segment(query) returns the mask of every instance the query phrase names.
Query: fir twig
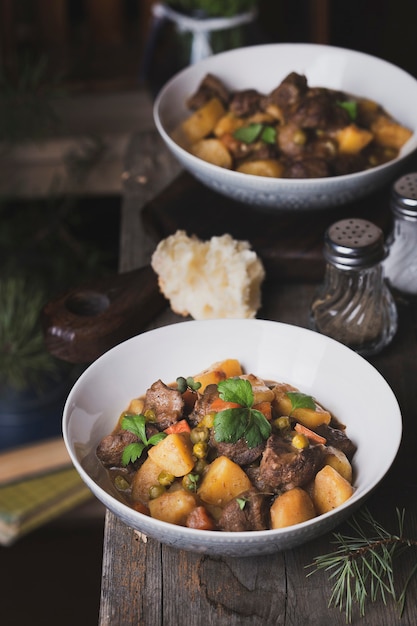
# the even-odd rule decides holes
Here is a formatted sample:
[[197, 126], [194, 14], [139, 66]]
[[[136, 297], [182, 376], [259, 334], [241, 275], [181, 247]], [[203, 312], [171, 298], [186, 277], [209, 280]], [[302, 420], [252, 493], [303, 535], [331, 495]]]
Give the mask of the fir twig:
[[334, 551], [328, 554], [316, 557], [310, 567], [316, 568], [307, 575], [309, 576], [322, 569], [329, 573], [329, 578], [333, 583], [329, 606], [334, 606], [345, 612], [346, 622], [351, 623], [354, 604], [358, 605], [360, 616], [364, 617], [366, 601], [376, 602], [380, 597], [385, 605], [389, 596], [398, 604], [401, 615], [404, 611], [408, 586], [417, 571], [417, 562], [413, 567], [400, 594], [397, 596], [394, 580], [394, 560], [407, 549], [417, 546], [417, 539], [409, 539], [403, 536], [405, 512], [397, 510], [398, 533], [392, 534], [384, 529], [371, 514], [366, 507], [348, 522], [355, 535], [347, 535], [340, 533], [334, 533], [334, 544], [338, 546]]

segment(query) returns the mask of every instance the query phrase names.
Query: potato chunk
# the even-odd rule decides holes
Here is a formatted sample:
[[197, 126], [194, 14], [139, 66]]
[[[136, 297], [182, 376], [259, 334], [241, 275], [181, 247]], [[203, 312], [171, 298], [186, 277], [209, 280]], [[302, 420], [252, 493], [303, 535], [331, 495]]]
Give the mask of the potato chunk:
[[412, 136], [412, 132], [407, 128], [390, 119], [388, 116], [383, 115], [379, 115], [375, 121], [371, 124], [371, 130], [374, 134], [374, 138], [375, 142], [382, 146], [399, 150], [408, 140]]
[[335, 469], [338, 473], [350, 483], [352, 483], [352, 466], [344, 452], [336, 448], [332, 447], [328, 447], [326, 450], [325, 464], [329, 465]]
[[243, 375], [242, 369], [239, 360], [230, 358], [214, 363], [210, 367], [194, 376], [194, 381], [202, 383], [199, 392], [203, 393], [206, 387], [210, 384], [217, 384], [221, 381], [231, 377]]
[[238, 118], [231, 113], [227, 113], [226, 115], [220, 118], [216, 125], [214, 129], [214, 135], [219, 138], [226, 134], [232, 134], [239, 128], [243, 126], [244, 122], [242, 119]]
[[196, 503], [195, 496], [190, 492], [183, 489], [177, 489], [170, 492], [169, 491], [154, 499], [149, 501], [149, 508], [151, 517], [167, 522], [178, 525], [185, 525], [187, 517], [196, 507]]
[[248, 477], [239, 465], [230, 460], [228, 457], [220, 456], [213, 461], [209, 466], [206, 474], [205, 474], [198, 492], [199, 497], [205, 502], [212, 505], [223, 507], [231, 500], [243, 492], [249, 490], [252, 486]]
[[315, 409], [303, 408], [297, 408], [293, 411], [291, 400], [287, 393], [288, 392], [294, 392], [298, 391], [297, 389], [288, 384], [282, 383], [278, 383], [273, 389], [275, 396], [274, 407], [279, 414], [285, 416], [291, 416], [308, 428], [313, 429], [323, 424], [329, 424], [331, 420], [331, 414], [316, 403]]
[[325, 465], [317, 474], [314, 481], [313, 494], [313, 499], [314, 505], [318, 514], [323, 514], [336, 508], [342, 504], [352, 496], [353, 492], [353, 488], [351, 484], [337, 472], [334, 468], [329, 465]]
[[190, 151], [193, 155], [205, 161], [223, 168], [230, 169], [233, 163], [232, 158], [230, 153], [223, 143], [218, 139], [210, 138], [208, 139], [203, 139], [192, 144]]
[[224, 116], [226, 112], [221, 102], [218, 98], [212, 98], [205, 104], [181, 123], [181, 130], [189, 144], [192, 144], [202, 139], [211, 133], [220, 119]]
[[174, 433], [169, 435], [157, 444], [149, 449], [148, 454], [149, 458], [162, 469], [170, 472], [173, 476], [178, 477], [184, 476], [192, 470], [194, 466], [194, 461], [192, 453], [192, 444], [188, 433]]
[[281, 528], [297, 524], [306, 521], [315, 517], [316, 513], [313, 503], [308, 493], [303, 489], [296, 487], [278, 496], [273, 503], [270, 510], [271, 518], [271, 529]]
[[257, 159], [259, 160], [247, 161], [236, 168], [237, 171], [246, 174], [259, 176], [279, 178], [282, 177], [284, 170], [284, 165], [276, 159]]
[[149, 492], [150, 488], [158, 483], [158, 477], [161, 471], [160, 466], [153, 462], [151, 458], [148, 457], [140, 467], [136, 473], [132, 482], [132, 502], [149, 502]]
[[367, 130], [359, 128], [356, 124], [350, 124], [338, 132], [336, 136], [340, 152], [344, 154], [357, 154], [373, 140], [373, 134]]

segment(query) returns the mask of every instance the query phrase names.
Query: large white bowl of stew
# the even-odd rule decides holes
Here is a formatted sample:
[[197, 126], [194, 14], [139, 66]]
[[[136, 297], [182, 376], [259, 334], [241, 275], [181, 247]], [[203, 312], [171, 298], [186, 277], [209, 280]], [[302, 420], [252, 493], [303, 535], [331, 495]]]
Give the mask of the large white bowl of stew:
[[[237, 49], [212, 56], [179, 72], [160, 91], [154, 105], [155, 124], [166, 145], [182, 166], [208, 187], [237, 201], [274, 210], [313, 210], [344, 205], [389, 184], [406, 165], [406, 159], [417, 149], [417, 79], [402, 69], [382, 59], [357, 51], [324, 45], [287, 43], [283, 44], [268, 44]], [[318, 105], [318, 111], [307, 110], [318, 95], [316, 87], [344, 93], [327, 111], [325, 101]], [[398, 128], [388, 130], [381, 119], [374, 121], [383, 108], [399, 126], [409, 130], [399, 141]], [[181, 124], [193, 115], [205, 119], [213, 116], [203, 133], [195, 123], [183, 133]], [[219, 96], [228, 117], [232, 113], [234, 123], [219, 122], [225, 112], [209, 106], [204, 112], [204, 104]], [[278, 94], [274, 91], [294, 73], [298, 76], [298, 83]], [[227, 91], [212, 89], [210, 82], [200, 91], [200, 86], [207, 76], [214, 77]], [[372, 137], [356, 132], [357, 128], [368, 130], [371, 122], [372, 113]], [[305, 78], [308, 90], [301, 85], [299, 76]], [[190, 109], [190, 98], [200, 92]], [[309, 106], [304, 106], [308, 95]]]
[[[262, 320], [210, 320], [181, 322], [143, 333], [111, 349], [86, 369], [72, 389], [65, 405], [63, 419], [63, 436], [74, 466], [95, 496], [129, 527], [170, 546], [202, 553], [233, 556], [260, 555], [294, 547], [329, 531], [357, 509], [373, 491], [389, 469], [397, 453], [402, 433], [402, 420], [397, 400], [387, 382], [369, 362], [340, 343], [315, 332], [282, 323]], [[250, 374], [266, 382], [267, 391], [285, 383], [284, 389], [297, 390], [295, 398], [316, 402], [331, 418], [322, 420], [322, 427], [303, 421], [302, 414], [271, 404], [273, 411], [255, 415], [271, 428], [262, 434], [260, 443], [252, 440], [254, 433], [243, 432], [231, 443], [220, 436], [208, 456], [193, 456], [194, 465], [185, 468], [158, 488], [160, 477], [167, 474], [158, 460], [161, 471], [146, 485], [137, 479], [149, 458], [155, 464], [156, 457], [150, 453], [168, 441], [166, 417], [168, 412], [168, 428], [181, 421], [181, 414], [174, 414], [169, 401], [162, 421], [157, 421], [148, 407], [137, 403], [147, 390], [153, 388], [153, 398], [159, 398], [159, 386], [165, 386], [175, 394], [200, 397], [199, 416], [191, 425], [191, 431], [200, 425], [200, 419], [213, 417], [213, 410], [203, 409], [200, 401], [210, 389], [215, 393], [222, 385], [214, 382], [203, 391], [178, 390], [178, 378], [193, 378], [213, 364], [225, 362], [238, 362], [245, 374], [239, 376], [238, 386]], [[143, 456], [129, 458], [121, 469], [120, 457], [106, 465], [98, 452], [104, 441], [120, 433], [119, 417], [147, 415], [148, 440], [157, 432], [163, 432], [162, 442], [144, 449]], [[202, 488], [210, 467], [229, 454], [229, 450], [240, 443], [244, 441], [251, 458], [235, 458], [230, 462], [250, 480], [237, 489], [235, 478], [224, 480], [227, 496], [219, 496], [213, 501]], [[160, 498], [187, 493], [196, 503], [181, 518], [161, 517]], [[323, 470], [337, 474], [344, 496], [321, 506], [317, 475]], [[279, 509], [272, 513], [272, 505], [284, 494], [301, 494], [313, 503], [313, 515], [297, 518], [297, 499], [282, 516]], [[333, 435], [340, 429], [342, 443], [351, 443], [339, 458], [349, 459], [351, 477], [345, 475], [346, 464], [334, 465], [329, 454], [339, 438]], [[261, 516], [250, 531], [246, 525], [254, 492], [264, 501]], [[267, 450], [283, 460], [285, 479], [278, 463], [262, 474], [260, 468]], [[205, 512], [214, 525], [195, 524], [194, 508]], [[194, 452], [191, 434], [180, 429], [179, 439]], [[316, 463], [312, 474], [303, 474], [309, 457]], [[265, 395], [257, 399], [251, 410], [260, 411]], [[123, 450], [132, 442], [141, 440], [134, 437], [124, 441]], [[327, 441], [310, 438], [312, 430]], [[253, 458], [254, 447], [259, 444], [260, 453]], [[301, 436], [296, 424], [305, 424]], [[187, 416], [191, 415], [192, 407], [188, 403]], [[212, 436], [213, 421], [207, 428]], [[285, 469], [296, 458], [298, 463]], [[222, 418], [217, 406], [217, 419]]]

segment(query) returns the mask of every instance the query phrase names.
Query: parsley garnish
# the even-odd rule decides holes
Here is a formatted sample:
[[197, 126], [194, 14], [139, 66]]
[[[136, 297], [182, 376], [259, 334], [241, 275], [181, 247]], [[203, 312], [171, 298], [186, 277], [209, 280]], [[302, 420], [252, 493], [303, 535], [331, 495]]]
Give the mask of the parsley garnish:
[[127, 466], [129, 462], [135, 462], [142, 454], [143, 450], [151, 445], [155, 445], [167, 436], [166, 433], [161, 432], [152, 435], [148, 440], [146, 436], [146, 419], [144, 415], [132, 415], [126, 414], [121, 423], [122, 429], [132, 432], [138, 437], [140, 441], [128, 444], [123, 451], [122, 456], [122, 465]]
[[336, 103], [342, 108], [347, 111], [348, 114], [352, 121], [355, 121], [357, 117], [357, 102], [355, 101], [340, 101]]
[[242, 510], [245, 508], [247, 501], [248, 503], [248, 498], [242, 497], [237, 497], [236, 500], [240, 510]]
[[261, 412], [252, 408], [254, 401], [254, 396], [251, 384], [247, 379], [231, 378], [218, 383], [219, 396], [222, 400], [235, 403], [240, 405], [240, 407], [226, 409], [218, 412], [215, 417], [214, 422], [214, 434], [216, 441], [222, 442], [235, 443], [243, 437], [249, 448], [254, 448], [268, 438], [271, 432], [271, 425]]
[[274, 144], [276, 141], [276, 129], [273, 127], [268, 125], [264, 125], [260, 123], [253, 123], [248, 126], [242, 127], [237, 129], [233, 134], [234, 138], [238, 139], [238, 140], [248, 144], [255, 142], [258, 139], [260, 139], [266, 143]]
[[305, 394], [301, 392], [287, 392], [287, 396], [291, 399], [292, 412], [300, 408], [306, 408], [316, 410], [316, 405], [312, 396]]

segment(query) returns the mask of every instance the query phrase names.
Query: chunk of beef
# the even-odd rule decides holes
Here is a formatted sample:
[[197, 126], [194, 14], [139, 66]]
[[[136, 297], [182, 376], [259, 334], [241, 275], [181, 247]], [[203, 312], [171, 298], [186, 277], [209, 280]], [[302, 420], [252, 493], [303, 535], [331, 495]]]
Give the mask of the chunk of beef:
[[260, 464], [257, 487], [263, 491], [271, 491], [274, 493], [279, 493], [295, 487], [301, 487], [312, 481], [318, 470], [322, 467], [324, 460], [324, 446], [320, 445], [310, 446], [300, 450], [295, 448], [281, 437], [277, 435], [273, 434], [268, 439]]
[[159, 379], [148, 389], [145, 396], [144, 411], [152, 411], [155, 417], [154, 422], [158, 427], [159, 430], [163, 430], [175, 423], [182, 417], [182, 413], [184, 409], [184, 401], [181, 393], [176, 389], [171, 388], [166, 385]]
[[105, 436], [98, 445], [96, 451], [96, 455], [104, 466], [108, 468], [113, 467], [121, 467], [122, 465], [121, 459], [123, 451], [128, 444], [137, 442], [138, 440], [137, 436], [129, 431], [124, 430]]
[[332, 172], [329, 163], [323, 158], [308, 156], [295, 159], [287, 162], [284, 172], [284, 178], [318, 178], [331, 176]]
[[246, 501], [242, 509], [236, 498], [232, 499], [224, 508], [221, 516], [218, 522], [218, 527], [223, 531], [237, 532], [246, 531], [266, 530], [269, 526], [269, 500], [267, 496], [259, 492], [255, 488], [241, 494], [239, 498]]
[[[125, 430], [118, 430], [118, 431], [104, 437], [97, 446], [96, 453], [97, 456], [104, 466], [108, 468], [115, 467], [122, 468], [122, 454], [125, 447], [131, 443], [135, 443], [139, 441], [138, 437], [132, 432]], [[153, 434], [159, 432], [156, 426], [148, 422], [145, 429], [148, 440]]]
[[279, 131], [277, 135], [277, 144], [281, 153], [290, 158], [294, 158], [300, 156], [305, 152], [308, 139], [306, 132], [301, 129], [300, 127], [293, 123], [287, 123], [279, 127]]
[[214, 97], [217, 97], [226, 108], [228, 105], [230, 94], [228, 90], [220, 79], [209, 73], [204, 77], [195, 93], [189, 97], [186, 103], [189, 109], [196, 110], [201, 107]]
[[262, 105], [265, 110], [269, 104], [277, 106], [282, 110], [285, 116], [289, 115], [294, 106], [295, 106], [306, 93], [308, 89], [307, 80], [305, 76], [292, 72], [263, 100]]
[[367, 159], [364, 153], [360, 152], [359, 154], [339, 154], [333, 159], [332, 164], [333, 175], [344, 175], [349, 174], [367, 169]]
[[328, 425], [324, 424], [316, 428], [315, 431], [326, 439], [327, 445], [331, 446], [340, 450], [346, 455], [349, 460], [351, 461], [357, 449], [357, 447], [346, 434], [344, 430], [334, 428]]
[[189, 416], [189, 420], [192, 426], [196, 426], [204, 417], [204, 416], [210, 412], [213, 400], [219, 397], [217, 386], [216, 384], [211, 384], [206, 387], [203, 394], [199, 395], [196, 401], [193, 409]]
[[230, 111], [237, 117], [247, 117], [258, 112], [260, 108], [260, 104], [264, 96], [254, 89], [245, 89], [247, 90], [237, 91], [232, 94], [229, 104]]
[[256, 142], [252, 144], [245, 144], [249, 147], [246, 151], [245, 160], [264, 160], [273, 159], [278, 157], [278, 151], [277, 146], [273, 144], [269, 144], [262, 142]]
[[255, 462], [261, 456], [265, 446], [265, 442], [260, 443], [259, 445], [253, 448], [249, 448], [246, 442], [243, 438], [239, 439], [236, 443], [220, 442], [216, 441], [213, 430], [210, 437], [210, 443], [211, 447], [215, 448], [219, 456], [223, 455], [226, 456], [239, 465], [245, 466]]
[[317, 91], [309, 94], [298, 102], [286, 120], [292, 122], [301, 128], [309, 129], [310, 128], [330, 131], [345, 127], [350, 123], [350, 118], [348, 112], [343, 108], [338, 105], [333, 94], [328, 91]]

